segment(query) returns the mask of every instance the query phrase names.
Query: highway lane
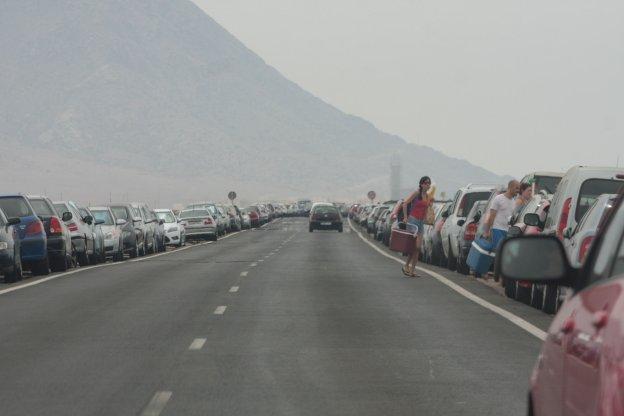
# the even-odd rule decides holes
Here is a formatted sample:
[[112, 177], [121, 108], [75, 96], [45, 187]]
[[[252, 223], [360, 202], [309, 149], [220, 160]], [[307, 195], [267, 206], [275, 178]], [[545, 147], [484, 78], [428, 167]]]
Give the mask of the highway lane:
[[[3, 415], [136, 415], [147, 414], [178, 415], [290, 415], [525, 414], [526, 387], [541, 341], [506, 320], [453, 291], [432, 278], [403, 279], [398, 264], [374, 251], [353, 232], [308, 232], [305, 219], [281, 219], [260, 230], [244, 232], [221, 241], [141, 261], [88, 270], [0, 296], [0, 379], [4, 383], [0, 393]], [[542, 327], [546, 321], [528, 308], [521, 309], [482, 285], [464, 286]]]

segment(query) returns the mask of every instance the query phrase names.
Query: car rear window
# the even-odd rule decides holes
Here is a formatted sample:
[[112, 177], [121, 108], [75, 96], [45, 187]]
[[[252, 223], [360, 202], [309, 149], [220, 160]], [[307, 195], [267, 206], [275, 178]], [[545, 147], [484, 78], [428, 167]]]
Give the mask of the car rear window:
[[490, 197], [492, 193], [488, 191], [489, 192], [475, 192], [467, 193], [462, 199], [457, 213], [458, 217], [466, 217], [472, 208], [475, 202], [485, 200], [483, 201], [487, 201]]
[[210, 211], [206, 210], [195, 209], [195, 210], [182, 211], [180, 214], [180, 218], [184, 219], [188, 218], [203, 217], [207, 217], [209, 216], [209, 212]]
[[33, 212], [26, 202], [23, 197], [4, 197], [0, 199], [0, 207], [7, 217], [8, 218], [21, 217], [32, 216]]
[[107, 210], [93, 210], [91, 211], [96, 222], [103, 221], [103, 225], [114, 225], [113, 219], [109, 211]]
[[334, 207], [332, 206], [319, 206], [314, 208], [314, 213], [318, 214], [322, 214], [331, 213], [338, 214], [339, 211]]
[[156, 216], [160, 219], [164, 221], [166, 223], [175, 223], [176, 221], [176, 219], [174, 215], [170, 212], [156, 212]]
[[582, 183], [579, 193], [575, 215], [577, 223], [583, 217], [588, 210], [594, 203], [599, 196], [603, 194], [619, 194], [624, 187], [624, 181], [612, 179], [589, 179]]
[[42, 199], [29, 199], [31, 205], [36, 214], [40, 216], [55, 216], [57, 215], [52, 209], [46, 201]]
[[534, 181], [536, 190], [534, 191], [539, 192], [543, 190], [550, 194], [555, 194], [557, 187], [560, 182], [562, 178], [561, 177], [545, 176], [536, 176]]
[[127, 221], [129, 220], [128, 216], [127, 211], [124, 207], [111, 207], [111, 209], [116, 218], [121, 219], [123, 219]]

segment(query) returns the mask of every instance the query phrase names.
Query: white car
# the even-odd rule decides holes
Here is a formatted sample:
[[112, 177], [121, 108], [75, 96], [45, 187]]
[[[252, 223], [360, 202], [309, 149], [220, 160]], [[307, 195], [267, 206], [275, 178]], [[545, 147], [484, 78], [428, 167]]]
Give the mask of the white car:
[[610, 211], [616, 200], [617, 194], [604, 194], [599, 197], [582, 218], [576, 227], [574, 231], [565, 235], [564, 245], [571, 265], [578, 268], [581, 267], [590, 248], [599, 227], [602, 223], [605, 217]]
[[557, 235], [561, 240], [565, 239], [564, 234], [570, 234], [580, 220], [600, 195], [605, 194], [616, 194], [624, 185], [624, 168], [602, 168], [596, 167], [574, 166], [568, 170], [560, 182], [550, 207], [543, 234]]
[[477, 201], [488, 201], [496, 187], [495, 185], [488, 185], [470, 184], [458, 190], [453, 199], [452, 205], [448, 210], [448, 215], [441, 230], [441, 239], [444, 255], [447, 259], [447, 265], [450, 270], [454, 270], [457, 266], [457, 260], [460, 254], [460, 246], [459, 235], [468, 214]]
[[100, 226], [104, 235], [104, 246], [106, 258], [111, 258], [115, 261], [123, 260], [124, 251], [123, 250], [123, 233], [122, 228], [125, 221], [119, 222], [110, 208], [110, 207], [101, 206], [99, 207], [89, 207], [89, 211], [93, 214], [94, 219], [98, 222], [101, 222]]
[[185, 227], [182, 222], [177, 219], [173, 212], [169, 209], [155, 209], [154, 211], [159, 220], [163, 221], [165, 237], [165, 245], [174, 245], [180, 247], [185, 245], [186, 239]]

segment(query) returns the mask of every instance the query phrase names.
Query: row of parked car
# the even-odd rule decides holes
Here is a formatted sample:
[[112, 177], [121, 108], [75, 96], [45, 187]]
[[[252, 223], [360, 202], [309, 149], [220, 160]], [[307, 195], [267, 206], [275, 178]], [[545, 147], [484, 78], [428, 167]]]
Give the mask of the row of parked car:
[[190, 204], [178, 212], [168, 209], [152, 209], [146, 203], [113, 203], [96, 206], [84, 206], [73, 201], [52, 201], [47, 196], [13, 194], [0, 196], [0, 271], [6, 283], [22, 280], [25, 271], [30, 271], [32, 275], [46, 275], [52, 272], [61, 272], [73, 267], [94, 264], [109, 260], [118, 261], [163, 251], [169, 246], [184, 246], [188, 239], [208, 239], [216, 241], [219, 237], [231, 232], [263, 225], [275, 218], [289, 215], [286, 205], [278, 203], [260, 203], [244, 208], [238, 206], [204, 202]]
[[[577, 268], [582, 265], [596, 235], [611, 210], [618, 195], [624, 187], [624, 169], [575, 166], [564, 172], [532, 172], [520, 181], [531, 185], [532, 198], [509, 219], [509, 237], [524, 235], [555, 235], [562, 241], [571, 264]], [[474, 240], [483, 234], [487, 216], [494, 197], [505, 190], [504, 186], [487, 184], [470, 184], [458, 190], [451, 201], [438, 201], [434, 204], [435, 220], [433, 225], [425, 225], [421, 257], [424, 262], [466, 274], [471, 272], [467, 262], [468, 254]], [[535, 284], [528, 281], [516, 280], [508, 282], [503, 280], [506, 295], [549, 313], [555, 313], [569, 291], [566, 287], [553, 284]], [[349, 217], [361, 225], [378, 240], [389, 246], [391, 229], [397, 226], [395, 215], [402, 201], [387, 201], [378, 205], [353, 205], [349, 211]], [[494, 277], [498, 278], [497, 270], [492, 270]]]

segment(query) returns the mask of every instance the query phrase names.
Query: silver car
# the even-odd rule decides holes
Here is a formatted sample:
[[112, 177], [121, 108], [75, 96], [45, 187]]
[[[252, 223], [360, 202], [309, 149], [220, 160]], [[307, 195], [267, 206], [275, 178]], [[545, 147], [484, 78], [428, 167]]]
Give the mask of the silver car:
[[173, 212], [169, 209], [155, 209], [154, 211], [159, 220], [164, 224], [164, 243], [167, 245], [175, 245], [179, 247], [185, 245], [186, 237], [185, 228], [181, 221], [177, 219]]
[[194, 209], [186, 209], [181, 211], [179, 215], [182, 224], [185, 228], [186, 238], [208, 239], [213, 241], [217, 241], [218, 235], [218, 225], [208, 209], [200, 208]]
[[106, 259], [111, 258], [115, 261], [119, 261], [123, 260], [124, 251], [123, 242], [123, 235], [122, 228], [125, 221], [118, 223], [117, 219], [111, 209], [111, 208], [104, 206], [98, 206], [94, 207], [89, 207], [89, 210], [92, 214], [96, 222], [99, 222], [103, 233], [104, 233], [104, 248]]

